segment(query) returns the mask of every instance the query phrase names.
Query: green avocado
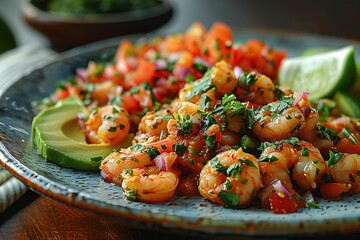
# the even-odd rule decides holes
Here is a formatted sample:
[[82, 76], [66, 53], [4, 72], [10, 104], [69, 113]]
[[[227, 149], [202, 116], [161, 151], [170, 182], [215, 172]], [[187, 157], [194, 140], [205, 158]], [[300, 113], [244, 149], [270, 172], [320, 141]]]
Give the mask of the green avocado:
[[64, 100], [51, 107], [46, 108], [39, 113], [33, 120], [32, 125], [32, 137], [33, 141], [37, 147], [40, 155], [44, 157], [47, 161], [52, 162], [60, 166], [68, 168], [72, 168], [80, 170], [98, 170], [102, 159], [106, 157], [115, 147], [123, 147], [130, 145], [131, 141], [131, 136], [119, 146], [114, 147], [109, 144], [87, 144], [83, 133], [77, 123], [77, 114], [80, 112], [87, 114], [87, 111], [80, 100], [74, 97], [69, 98]]

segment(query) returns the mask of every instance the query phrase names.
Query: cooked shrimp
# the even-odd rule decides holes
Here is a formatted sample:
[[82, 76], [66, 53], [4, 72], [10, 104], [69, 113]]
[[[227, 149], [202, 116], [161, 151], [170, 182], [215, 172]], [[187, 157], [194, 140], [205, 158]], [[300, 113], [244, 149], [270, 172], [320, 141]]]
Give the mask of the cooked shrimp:
[[105, 104], [111, 99], [115, 96], [120, 96], [122, 93], [123, 89], [121, 86], [117, 86], [114, 82], [110, 81], [106, 81], [92, 85], [94, 86], [91, 92], [91, 99], [98, 101], [101, 104]]
[[349, 118], [351, 117], [345, 116], [341, 116], [332, 119], [328, 121], [328, 126], [335, 130], [338, 135], [345, 127], [350, 132], [358, 139], [360, 139], [360, 127], [358, 123], [359, 121], [359, 119]]
[[150, 163], [150, 158], [148, 154], [144, 152], [139, 151], [131, 150], [131, 148], [127, 148], [112, 152], [101, 162], [100, 170], [101, 168], [102, 175], [107, 182], [113, 182], [118, 185], [122, 184], [122, 179], [121, 175], [124, 170], [143, 167]]
[[167, 124], [169, 120], [173, 118], [171, 113], [170, 110], [164, 109], [163, 110], [145, 115], [141, 120], [139, 126], [139, 132], [151, 134], [149, 135], [154, 136], [160, 136], [161, 132], [167, 131]]
[[216, 91], [218, 95], [223, 96], [221, 95], [232, 93], [237, 85], [237, 81], [236, 77], [235, 77], [230, 65], [224, 61], [221, 61], [216, 63], [213, 70], [211, 71], [210, 76], [212, 83], [216, 88]]
[[319, 150], [312, 145], [314, 144], [304, 141], [299, 141], [295, 144], [301, 147], [300, 151], [300, 156], [294, 165], [292, 176], [293, 178], [300, 187], [305, 190], [312, 190], [318, 188], [321, 178], [324, 173], [328, 172], [328, 169], [326, 163], [323, 158]]
[[293, 136], [297, 136], [303, 127], [304, 127], [305, 121], [304, 115], [302, 113], [297, 107], [288, 106], [284, 101], [280, 100], [264, 106], [256, 115], [254, 124], [252, 129], [254, 133], [260, 140], [265, 141], [271, 142], [289, 138]]
[[250, 101], [257, 104], [264, 105], [272, 102], [276, 100], [276, 96], [275, 91], [276, 90], [274, 82], [268, 77], [264, 75], [258, 74], [254, 72], [248, 74], [244, 74], [240, 79], [240, 86], [244, 89], [254, 94], [251, 100]]
[[307, 117], [306, 117], [304, 126], [300, 131], [299, 138], [307, 141], [312, 143], [321, 153], [326, 154], [333, 146], [333, 142], [329, 136], [323, 132], [321, 127], [319, 123], [319, 116], [318, 112], [314, 109], [313, 108]]
[[337, 153], [333, 156], [334, 157], [326, 162], [329, 164], [330, 170], [330, 174], [331, 174], [334, 181], [340, 183], [347, 183], [351, 184], [356, 183], [360, 183], [360, 156], [359, 154]]
[[136, 200], [141, 202], [154, 203], [163, 202], [169, 200], [174, 196], [179, 180], [178, 176], [174, 172], [170, 171], [159, 171], [157, 167], [153, 166], [148, 167], [137, 168], [125, 171], [121, 175], [123, 179], [122, 186], [125, 195], [128, 200]]
[[198, 188], [202, 196], [207, 199], [222, 206], [229, 207], [237, 207], [247, 205], [253, 199], [257, 192], [262, 186], [262, 182], [257, 159], [253, 155], [246, 153], [245, 154], [241, 148], [237, 151], [232, 149], [218, 154], [215, 158], [207, 162], [200, 173], [199, 184]]
[[89, 118], [85, 123], [85, 128], [86, 138], [87, 142], [92, 143], [109, 143], [113, 145], [117, 145], [127, 139], [130, 128], [130, 123], [129, 116], [126, 110], [117, 106], [109, 105], [93, 110]]
[[264, 185], [266, 186], [276, 179], [280, 180], [285, 187], [290, 191], [293, 189], [289, 174], [289, 169], [293, 167], [292, 173], [292, 177], [296, 182], [299, 187], [305, 190], [309, 190], [316, 189], [319, 185], [322, 175], [328, 171], [327, 166], [318, 149], [315, 148], [311, 143], [304, 141], [299, 141], [295, 138], [292, 139], [273, 144], [264, 149], [260, 157], [260, 167], [263, 178]]

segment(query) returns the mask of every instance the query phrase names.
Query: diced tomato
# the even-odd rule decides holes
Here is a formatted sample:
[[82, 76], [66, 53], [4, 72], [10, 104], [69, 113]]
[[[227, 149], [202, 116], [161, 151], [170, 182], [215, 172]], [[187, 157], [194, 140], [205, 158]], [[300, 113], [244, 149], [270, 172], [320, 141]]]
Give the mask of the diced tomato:
[[89, 82], [95, 83], [102, 82], [104, 79], [104, 67], [100, 65], [93, 61], [90, 61], [87, 68], [87, 73]]
[[139, 110], [140, 109], [140, 105], [138, 101], [137, 101], [131, 96], [123, 94], [121, 97], [122, 101], [122, 107], [124, 107], [129, 113], [130, 114], [135, 112]]
[[153, 78], [155, 71], [155, 66], [151, 63], [143, 59], [139, 59], [139, 64], [136, 70], [133, 80], [137, 86], [145, 82], [150, 83], [152, 86], [153, 84]]
[[273, 213], [280, 214], [284, 214], [289, 213], [296, 212], [298, 205], [293, 197], [283, 196], [274, 191], [272, 192], [270, 192], [269, 197], [270, 209], [271, 209]]
[[185, 46], [184, 35], [180, 34], [175, 34], [167, 36], [164, 42], [164, 47], [166, 51], [170, 53], [174, 52], [178, 52], [184, 50], [185, 50]]
[[325, 183], [320, 186], [320, 191], [323, 198], [330, 200], [337, 200], [341, 199], [341, 195], [349, 191], [351, 187], [351, 184], [343, 183]]
[[348, 153], [353, 154], [360, 154], [360, 140], [359, 140], [355, 138], [357, 137], [353, 136], [357, 141], [357, 143], [355, 144], [348, 138], [346, 137], [342, 138], [338, 141], [334, 147], [334, 150], [338, 152]]
[[128, 40], [125, 40], [121, 41], [118, 47], [115, 57], [115, 61], [117, 61], [122, 58], [126, 58], [130, 56], [135, 56], [136, 54], [136, 50], [132, 42]]
[[156, 142], [150, 143], [147, 145], [154, 147], [156, 147], [160, 153], [167, 152], [173, 152], [172, 146], [176, 143], [175, 142], [174, 140], [170, 138], [167, 138]]
[[62, 100], [68, 97], [69, 97], [69, 93], [68, 89], [59, 89], [61, 90], [57, 90], [56, 93], [56, 97], [58, 100]]
[[217, 39], [224, 43], [227, 41], [229, 41], [233, 42], [233, 36], [232, 31], [230, 28], [230, 27], [223, 23], [219, 22], [215, 22], [210, 29], [207, 36], [207, 40], [211, 39], [212, 40]]
[[125, 80], [124, 78], [124, 74], [117, 70], [115, 66], [116, 65], [110, 65], [105, 68], [105, 78], [108, 80], [113, 82], [118, 85], [122, 86], [126, 89], [128, 89], [129, 86], [126, 86]]
[[195, 56], [200, 56], [201, 52], [201, 46], [204, 40], [205, 35], [207, 31], [205, 27], [200, 23], [193, 23], [187, 31], [185, 35], [185, 45], [187, 50]]

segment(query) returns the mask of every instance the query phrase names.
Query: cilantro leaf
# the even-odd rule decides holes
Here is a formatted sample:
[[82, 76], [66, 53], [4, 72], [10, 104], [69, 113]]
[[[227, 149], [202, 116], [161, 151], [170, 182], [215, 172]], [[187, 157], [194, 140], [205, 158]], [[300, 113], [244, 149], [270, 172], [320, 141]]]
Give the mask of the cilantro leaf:
[[189, 92], [186, 98], [186, 100], [188, 100], [197, 95], [206, 91], [210, 88], [212, 84], [212, 80], [210, 76], [210, 75], [214, 69], [214, 67], [213, 67], [207, 71], [203, 77], [199, 80], [194, 82], [193, 87]]
[[237, 194], [229, 192], [223, 190], [219, 192], [218, 195], [220, 199], [225, 205], [225, 207], [229, 208], [230, 207], [236, 207], [238, 204], [239, 196]]

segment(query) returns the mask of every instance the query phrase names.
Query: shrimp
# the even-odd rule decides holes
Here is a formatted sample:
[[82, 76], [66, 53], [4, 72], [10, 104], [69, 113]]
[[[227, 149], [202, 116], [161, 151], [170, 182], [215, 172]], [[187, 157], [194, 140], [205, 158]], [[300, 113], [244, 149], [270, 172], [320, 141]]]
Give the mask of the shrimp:
[[129, 116], [126, 110], [117, 106], [113, 105], [110, 105], [102, 107], [93, 110], [89, 118], [85, 123], [85, 131], [86, 139], [88, 143], [108, 143], [112, 145], [117, 145], [127, 139], [130, 129], [130, 123]]
[[319, 123], [319, 116], [318, 112], [314, 109], [312, 109], [308, 116], [306, 118], [304, 127], [300, 130], [299, 137], [301, 139], [310, 142], [318, 149], [319, 149], [322, 154], [327, 154], [329, 150], [333, 147], [333, 142], [328, 134], [325, 133], [323, 129]]
[[152, 136], [160, 136], [161, 132], [167, 131], [167, 124], [169, 120], [173, 118], [171, 113], [170, 110], [164, 109], [163, 110], [145, 115], [141, 120], [139, 126], [139, 132], [145, 133], [149, 133]]
[[144, 202], [149, 203], [154, 203], [163, 202], [169, 200], [174, 196], [179, 180], [179, 179], [176, 173], [172, 171], [161, 171], [155, 166], [148, 166], [150, 167], [135, 168], [130, 170], [124, 171], [121, 175], [123, 180], [122, 185], [123, 190], [126, 197], [129, 200]]
[[222, 206], [229, 207], [235, 207], [244, 206], [250, 203], [258, 191], [262, 186], [262, 182], [257, 159], [253, 155], [246, 153], [240, 148], [237, 151], [232, 149], [220, 153], [214, 158], [206, 163], [206, 164], [201, 171], [200, 175], [198, 188], [201, 195], [207, 199]]
[[237, 85], [237, 81], [236, 77], [235, 77], [230, 65], [224, 61], [219, 61], [221, 62], [216, 63], [213, 69], [210, 73], [210, 77], [212, 81], [212, 84], [216, 87], [216, 91], [218, 95], [223, 96], [224, 94], [228, 94], [233, 92]]
[[296, 145], [300, 146], [301, 148], [300, 156], [294, 165], [292, 176], [293, 178], [300, 187], [305, 190], [312, 190], [318, 188], [321, 180], [322, 175], [328, 172], [327, 165], [322, 156], [319, 150], [312, 145], [314, 144], [304, 141], [298, 141]]
[[247, 73], [243, 74], [239, 81], [240, 86], [244, 89], [254, 94], [250, 101], [253, 103], [259, 104], [260, 105], [264, 105], [272, 102], [276, 100], [276, 96], [275, 92], [276, 88], [274, 82], [268, 77], [264, 75], [258, 74], [254, 72], [252, 72], [248, 74]]
[[[260, 172], [261, 170], [263, 185], [267, 188], [275, 181], [280, 181], [287, 191], [280, 194], [287, 195], [292, 199], [294, 195], [300, 197], [294, 189], [291, 181], [289, 169], [292, 169], [292, 177], [300, 188], [306, 190], [312, 190], [317, 188], [320, 183], [322, 175], [328, 172], [327, 166], [318, 149], [315, 148], [311, 143], [304, 141], [300, 141], [296, 138], [292, 138], [284, 141], [274, 143], [266, 147], [261, 154], [259, 159]], [[268, 199], [270, 191], [267, 191], [260, 197], [264, 207], [269, 207]], [[296, 202], [299, 200], [295, 199], [293, 200]]]
[[132, 150], [132, 147], [126, 148], [115, 151], [109, 154], [101, 163], [100, 170], [101, 168], [101, 174], [106, 182], [112, 182], [117, 185], [121, 185], [122, 181], [121, 175], [124, 170], [143, 167], [149, 164], [151, 160], [148, 154], [144, 152]]
[[330, 158], [327, 162], [330, 168], [330, 173], [334, 182], [341, 183], [356, 184], [354, 183], [359, 184], [360, 182], [360, 156], [359, 154], [337, 153], [335, 154], [334, 154], [333, 158]]
[[304, 126], [305, 122], [305, 118], [301, 111], [297, 107], [293, 107], [289, 105], [283, 100], [279, 100], [264, 106], [260, 110], [255, 116], [255, 121], [252, 128], [254, 134], [262, 141], [266, 141], [271, 142], [289, 138], [293, 136], [297, 136], [301, 130]]

